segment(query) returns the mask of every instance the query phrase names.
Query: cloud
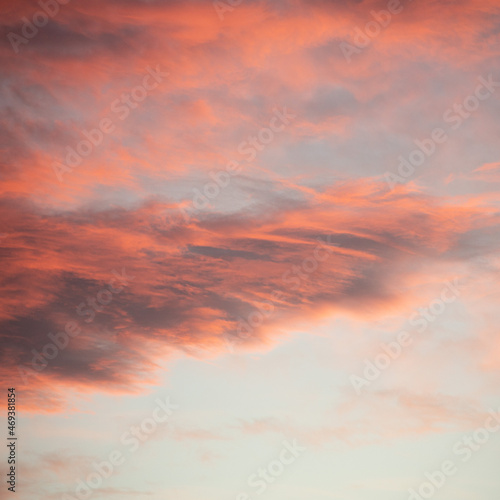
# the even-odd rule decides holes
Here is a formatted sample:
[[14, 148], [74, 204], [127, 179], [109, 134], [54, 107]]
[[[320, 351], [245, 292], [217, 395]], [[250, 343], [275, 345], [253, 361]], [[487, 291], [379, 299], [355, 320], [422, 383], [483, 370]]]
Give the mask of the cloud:
[[[2, 353], [4, 382], [18, 366], [31, 366], [34, 350], [39, 352], [72, 321], [83, 330], [33, 379], [29, 389], [34, 408], [61, 410], [68, 385], [83, 390], [131, 391], [154, 380], [159, 360], [178, 350], [216, 353], [224, 348], [224, 338], [237, 337], [241, 323], [271, 304], [274, 311], [241, 342], [263, 345], [280, 336], [293, 322], [341, 312], [360, 317], [411, 303], [413, 287], [449, 275], [448, 265], [496, 252], [497, 197], [483, 186], [496, 179], [497, 161], [460, 144], [456, 156], [482, 156], [471, 176], [479, 187], [473, 195], [449, 194], [441, 180], [450, 161], [439, 155], [417, 172], [412, 182], [389, 193], [382, 176], [415, 139], [429, 133], [454, 101], [469, 94], [483, 68], [477, 62], [478, 52], [491, 63], [487, 71], [495, 72], [498, 8], [494, 2], [465, 1], [446, 5], [451, 16], [443, 16], [440, 2], [414, 3], [387, 27], [350, 66], [343, 58], [338, 44], [371, 19], [370, 9], [384, 8], [384, 2], [242, 2], [221, 22], [210, 2], [150, 1], [68, 3], [15, 55], [5, 35], [0, 50], [3, 71], [0, 128], [6, 144], [1, 147], [2, 220], [0, 254], [4, 262], [3, 291], [0, 319], [9, 341]], [[60, 183], [52, 167], [64, 161], [69, 147], [73, 148], [104, 118], [111, 118], [117, 129]], [[274, 108], [285, 106], [298, 116], [252, 163], [244, 162], [238, 146], [268, 125]], [[242, 171], [204, 211], [192, 210], [193, 191], [204, 187], [231, 160], [242, 162]], [[169, 75], [121, 121], [113, 111], [113, 104], [140, 84], [148, 68], [159, 66]], [[136, 278], [89, 320], [88, 305], [121, 268]], [[2, 33], [18, 32], [35, 11], [33, 2], [5, 3]], [[485, 121], [475, 129], [482, 140], [494, 145], [495, 101], [478, 112]], [[313, 262], [319, 238], [326, 260]], [[439, 276], [429, 276], [429, 266], [442, 266]], [[181, 216], [180, 207], [190, 207], [190, 222]], [[449, 31], [449, 18], [453, 17], [456, 29]], [[429, 179], [436, 189], [424, 189]]]
[[[18, 365], [32, 368], [33, 352], [41, 353], [53, 334], [64, 331], [68, 322], [74, 322], [82, 329], [34, 379], [40, 389], [50, 382], [57, 397], [57, 387], [68, 385], [95, 390], [130, 391], [153, 381], [158, 359], [176, 350], [201, 349], [207, 353], [224, 349], [224, 338], [237, 335], [239, 323], [273, 302], [273, 313], [242, 342], [261, 342], [276, 335], [293, 318], [307, 320], [324, 311], [348, 311], [356, 316], [366, 305], [371, 311], [412, 301], [410, 293], [402, 298], [393, 286], [414, 283], [413, 262], [456, 259], [455, 246], [474, 226], [475, 240], [487, 237], [490, 221], [487, 210], [477, 207], [442, 206], [435, 200], [408, 193], [388, 194], [386, 186], [363, 182], [336, 185], [296, 205], [274, 206], [271, 196], [262, 195], [263, 201], [251, 211], [251, 218], [243, 210], [232, 217], [202, 214], [188, 223], [167, 204], [152, 202], [133, 209], [79, 210], [68, 212], [43, 211], [25, 202], [10, 201], [2, 230], [9, 236], [2, 240], [1, 254], [8, 263], [3, 280], [5, 298], [0, 309], [3, 331], [9, 332], [9, 348], [3, 354], [3, 374], [5, 381]], [[117, 294], [109, 291], [109, 282], [117, 273], [131, 277]], [[316, 259], [319, 241], [323, 242], [321, 258]], [[481, 248], [463, 257], [482, 252]], [[460, 224], [454, 222], [460, 213]]]

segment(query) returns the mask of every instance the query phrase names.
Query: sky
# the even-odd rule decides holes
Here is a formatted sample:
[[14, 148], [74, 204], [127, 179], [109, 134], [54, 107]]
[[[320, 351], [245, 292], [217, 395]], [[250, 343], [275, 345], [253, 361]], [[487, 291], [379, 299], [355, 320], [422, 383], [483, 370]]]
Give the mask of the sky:
[[[0, 378], [3, 390], [1, 423], [7, 434], [7, 388], [16, 388], [16, 494], [4, 479], [1, 497], [23, 500], [424, 500], [497, 500], [500, 493], [497, 468], [500, 443], [500, 356], [498, 279], [500, 271], [500, 159], [498, 145], [500, 102], [500, 4], [492, 0], [308, 0], [39, 0], [1, 1], [0, 74], [0, 254], [2, 260], [0, 318]], [[3, 478], [8, 471], [6, 451], [1, 467]]]

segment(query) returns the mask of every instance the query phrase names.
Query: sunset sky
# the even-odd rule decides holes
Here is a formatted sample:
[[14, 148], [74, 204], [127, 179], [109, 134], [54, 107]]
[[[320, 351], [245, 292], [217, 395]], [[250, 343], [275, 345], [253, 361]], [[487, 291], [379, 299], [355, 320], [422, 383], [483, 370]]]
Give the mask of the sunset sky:
[[[369, 500], [499, 500], [499, 482], [500, 424], [500, 307], [498, 284], [500, 269], [500, 2], [492, 0], [215, 0], [18, 0], [1, 2], [0, 184], [2, 281], [0, 374], [3, 390], [1, 423], [6, 434], [6, 388], [17, 389], [17, 493], [9, 493], [4, 478], [0, 497], [22, 500]], [[123, 458], [106, 477], [96, 469], [114, 453]], [[135, 442], [132, 425], [152, 430]], [[452, 461], [454, 473], [437, 473]], [[3, 478], [8, 463], [1, 455]]]

